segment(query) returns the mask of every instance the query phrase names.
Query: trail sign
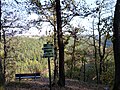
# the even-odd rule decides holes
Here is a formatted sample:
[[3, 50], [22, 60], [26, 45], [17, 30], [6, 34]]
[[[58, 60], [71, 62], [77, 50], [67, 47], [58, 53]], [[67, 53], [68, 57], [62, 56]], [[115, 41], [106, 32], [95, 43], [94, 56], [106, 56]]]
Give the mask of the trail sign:
[[54, 49], [53, 44], [46, 43], [48, 44], [44, 44], [42, 49], [44, 52], [43, 57], [45, 58], [50, 57], [54, 57]]
[[54, 49], [53, 44], [49, 44], [47, 41], [47, 44], [44, 44], [42, 49], [44, 52], [43, 56], [44, 58], [48, 58], [48, 62], [49, 74], [49, 78], [50, 90], [52, 90], [51, 79], [51, 74], [50, 61], [50, 57], [54, 57]]

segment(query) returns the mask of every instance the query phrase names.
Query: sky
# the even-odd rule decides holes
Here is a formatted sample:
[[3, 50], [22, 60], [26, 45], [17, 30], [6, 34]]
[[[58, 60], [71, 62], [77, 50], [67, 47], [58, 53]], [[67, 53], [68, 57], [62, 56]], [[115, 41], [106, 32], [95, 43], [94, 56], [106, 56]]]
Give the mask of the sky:
[[[72, 24], [76, 27], [78, 27], [78, 25], [82, 27], [86, 27], [86, 29], [89, 29], [90, 25], [88, 18], [81, 19], [79, 18], [80, 21], [78, 21], [78, 18], [74, 18], [71, 23], [74, 23]], [[34, 32], [32, 31], [31, 30], [32, 34], [36, 34], [39, 33], [39, 35], [45, 35], [47, 30], [48, 31], [49, 31], [51, 27], [47, 24], [49, 23], [44, 23], [40, 34], [39, 32], [36, 28]], [[94, 0], [86, 0], [86, 2], [90, 5], [96, 1]], [[31, 19], [33, 19], [37, 17], [36, 14], [31, 14], [30, 18], [31, 16]], [[30, 32], [29, 30], [28, 32]], [[86, 23], [87, 23], [87, 24], [86, 25]]]
[[[78, 26], [82, 27], [86, 27], [84, 28], [90, 31], [89, 33], [87, 30], [87, 34], [91, 34], [90, 28], [92, 28], [92, 24], [91, 24], [93, 20], [91, 17], [88, 17], [83, 19], [79, 17], [74, 17], [76, 18], [72, 18], [74, 19], [70, 22], [72, 23], [74, 27], [78, 27]], [[42, 30], [40, 31], [42, 32], [38, 34], [42, 35], [45, 34], [47, 29], [47, 31], [49, 31], [51, 27], [48, 25], [46, 24], [48, 23], [44, 24]], [[92, 8], [96, 6], [95, 5], [96, 0], [86, 0], [87, 4]], [[95, 31], [95, 34], [98, 34], [98, 31]], [[36, 33], [35, 31], [34, 33]], [[109, 1], [110, 0], [108, 0], [108, 1]], [[34, 15], [33, 16], [34, 18]], [[35, 15], [35, 17], [36, 17], [36, 16]], [[85, 31], [85, 33], [86, 33], [86, 32]]]
[[[77, 27], [78, 25], [82, 27], [86, 27], [84, 28], [89, 29], [91, 28], [91, 23], [93, 19], [92, 19], [89, 17], [82, 19], [81, 19], [78, 17], [74, 18], [73, 19], [71, 22], [73, 25], [73, 26]], [[29, 30], [24, 32], [24, 35], [41, 35], [39, 36], [47, 34], [46, 33], [46, 29], [48, 31], [52, 28], [47, 24], [49, 23], [44, 23], [42, 27], [41, 32], [39, 31], [41, 30], [39, 30], [34, 27], [29, 28]], [[38, 15], [34, 13], [31, 13], [31, 14], [27, 16], [25, 11], [24, 10], [25, 7], [19, 6], [18, 7], [14, 6], [13, 7], [15, 8], [10, 8], [12, 9], [5, 7], [5, 8], [9, 10], [15, 9], [18, 8], [19, 10], [19, 12], [20, 12], [25, 15], [20, 15], [20, 13], [19, 13], [19, 17], [23, 19], [23, 22], [25, 18], [26, 20], [25, 24], [26, 22], [27, 24], [27, 20], [37, 20], [38, 19]], [[94, 4], [96, 0], [86, 0], [87, 4], [91, 6], [89, 7], [94, 7]], [[14, 0], [4, 0], [8, 2], [8, 3], [13, 2], [14, 2], [15, 5], [15, 3]], [[19, 2], [25, 1], [23, 0], [16, 0]]]

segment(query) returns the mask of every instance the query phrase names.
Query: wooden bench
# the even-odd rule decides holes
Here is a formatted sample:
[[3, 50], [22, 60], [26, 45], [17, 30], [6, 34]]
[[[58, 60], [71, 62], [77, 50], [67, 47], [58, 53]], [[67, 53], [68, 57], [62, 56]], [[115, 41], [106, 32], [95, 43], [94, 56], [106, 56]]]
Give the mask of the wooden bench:
[[19, 79], [19, 81], [22, 79], [35, 79], [40, 78], [40, 73], [27, 73], [25, 74], [15, 74], [15, 79]]

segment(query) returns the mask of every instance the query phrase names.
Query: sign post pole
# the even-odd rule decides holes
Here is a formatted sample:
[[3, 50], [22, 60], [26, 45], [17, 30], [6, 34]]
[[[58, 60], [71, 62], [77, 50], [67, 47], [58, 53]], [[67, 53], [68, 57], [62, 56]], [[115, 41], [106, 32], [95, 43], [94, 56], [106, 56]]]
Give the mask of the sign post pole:
[[52, 90], [51, 81], [51, 74], [50, 61], [50, 57], [48, 57], [48, 62], [49, 74], [49, 82], [50, 90]]

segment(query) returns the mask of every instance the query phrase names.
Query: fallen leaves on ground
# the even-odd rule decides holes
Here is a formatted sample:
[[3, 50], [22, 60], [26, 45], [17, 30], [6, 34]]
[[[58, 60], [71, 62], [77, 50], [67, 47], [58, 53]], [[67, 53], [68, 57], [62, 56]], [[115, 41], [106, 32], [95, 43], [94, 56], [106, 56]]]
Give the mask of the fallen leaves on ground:
[[[18, 81], [14, 81], [7, 84], [5, 90], [49, 90], [49, 80], [46, 78], [39, 78], [41, 79], [33, 80], [21, 80], [20, 82]], [[66, 84], [64, 88], [61, 88], [57, 86], [53, 87], [52, 86], [52, 90], [104, 90], [102, 86], [98, 85], [100, 86], [97, 85], [84, 83], [85, 82], [79, 82], [78, 80], [66, 79], [66, 83], [65, 81]]]

